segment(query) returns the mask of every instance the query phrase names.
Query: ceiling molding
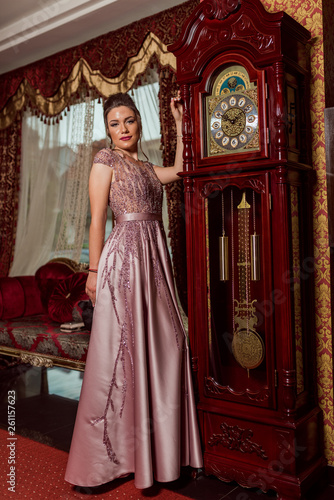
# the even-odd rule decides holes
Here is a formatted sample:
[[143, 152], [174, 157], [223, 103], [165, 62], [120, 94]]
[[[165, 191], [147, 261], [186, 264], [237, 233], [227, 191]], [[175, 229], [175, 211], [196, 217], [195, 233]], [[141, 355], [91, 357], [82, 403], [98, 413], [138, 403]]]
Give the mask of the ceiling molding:
[[0, 30], [0, 52], [21, 44], [29, 40], [47, 32], [65, 25], [73, 21], [80, 22], [80, 18], [97, 11], [106, 6], [118, 0], [99, 0], [101, 1], [89, 0], [59, 0], [52, 3], [42, 3], [42, 8]]
[[39, 0], [24, 0], [20, 6], [19, 12], [9, 0], [1, 6], [3, 22], [0, 19], [0, 75], [58, 52], [75, 46], [116, 29], [184, 2], [184, 0], [124, 0]]

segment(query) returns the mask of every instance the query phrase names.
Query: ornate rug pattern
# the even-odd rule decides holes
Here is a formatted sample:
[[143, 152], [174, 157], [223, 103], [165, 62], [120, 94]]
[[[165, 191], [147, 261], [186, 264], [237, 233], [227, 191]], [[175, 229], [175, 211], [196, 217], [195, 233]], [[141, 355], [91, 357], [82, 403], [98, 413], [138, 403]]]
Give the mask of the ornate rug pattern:
[[[126, 478], [117, 480], [97, 488], [82, 488], [80, 492], [64, 480], [65, 469], [67, 463], [68, 453], [23, 437], [17, 434], [10, 436], [6, 430], [0, 429], [0, 495], [1, 499], [26, 499], [31, 500], [55, 498], [64, 500], [75, 499], [87, 500], [94, 499], [119, 499], [136, 500], [158, 498], [162, 500], [183, 499], [188, 498], [168, 490], [157, 483], [149, 489], [139, 490], [135, 488], [133, 474]], [[7, 488], [15, 488], [10, 490]]]

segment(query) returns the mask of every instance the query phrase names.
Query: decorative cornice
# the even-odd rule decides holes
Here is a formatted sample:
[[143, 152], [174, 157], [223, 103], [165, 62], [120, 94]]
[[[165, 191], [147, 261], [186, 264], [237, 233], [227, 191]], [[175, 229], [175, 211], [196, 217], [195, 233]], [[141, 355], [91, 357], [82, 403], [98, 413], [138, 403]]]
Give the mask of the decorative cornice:
[[71, 72], [66, 80], [62, 82], [56, 94], [51, 97], [44, 97], [39, 90], [34, 89], [25, 78], [20, 85], [17, 91], [0, 113], [0, 129], [7, 128], [14, 120], [18, 112], [22, 110], [27, 103], [44, 115], [50, 117], [59, 115], [67, 106], [72, 95], [74, 95], [78, 90], [82, 80], [86, 81], [89, 88], [95, 88], [101, 96], [106, 97], [117, 92], [126, 92], [131, 89], [138, 75], [144, 73], [152, 58], [155, 55], [161, 66], [169, 66], [173, 69], [176, 69], [176, 61], [174, 55], [168, 51], [166, 45], [162, 43], [154, 33], [149, 33], [145, 39], [137, 54], [129, 59], [126, 66], [118, 76], [113, 78], [109, 78], [103, 75], [101, 71], [92, 69], [88, 63], [84, 58], [80, 58], [74, 66]]

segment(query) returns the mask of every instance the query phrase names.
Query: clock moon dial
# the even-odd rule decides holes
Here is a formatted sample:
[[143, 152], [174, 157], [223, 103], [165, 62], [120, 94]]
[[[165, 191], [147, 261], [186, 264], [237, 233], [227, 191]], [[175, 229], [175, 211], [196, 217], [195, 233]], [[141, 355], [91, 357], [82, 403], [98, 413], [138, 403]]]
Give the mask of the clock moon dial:
[[211, 136], [217, 145], [224, 151], [234, 151], [243, 150], [254, 137], [258, 130], [258, 110], [256, 105], [252, 99], [244, 94], [233, 93], [235, 94], [226, 96], [218, 102], [211, 114], [210, 119], [210, 130]]

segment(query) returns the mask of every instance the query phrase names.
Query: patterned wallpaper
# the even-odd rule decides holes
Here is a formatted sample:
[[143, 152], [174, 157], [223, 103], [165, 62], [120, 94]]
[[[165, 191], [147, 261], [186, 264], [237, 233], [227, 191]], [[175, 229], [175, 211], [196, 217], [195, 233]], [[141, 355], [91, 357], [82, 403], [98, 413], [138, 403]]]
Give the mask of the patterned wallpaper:
[[334, 14], [334, 4], [333, 0], [322, 0], [323, 8], [323, 16], [324, 38], [324, 58], [325, 66], [324, 70], [325, 82], [325, 91], [326, 107], [334, 107], [334, 87], [332, 83], [334, 78], [334, 31], [332, 28], [332, 22]]
[[[329, 465], [334, 465], [334, 433], [333, 410], [333, 367], [332, 356], [333, 350], [331, 324], [330, 271], [330, 254], [328, 240], [328, 223], [325, 150], [324, 119], [325, 96], [324, 47], [323, 12], [323, 2], [327, 10], [334, 10], [334, 4], [332, 0], [262, 0], [263, 4], [269, 12], [284, 11], [308, 29], [312, 36], [311, 59], [312, 74], [311, 83], [311, 106], [313, 165], [316, 172], [316, 183], [314, 188], [313, 205], [314, 231], [315, 279], [317, 358], [317, 379], [319, 403], [324, 415], [325, 452]], [[327, 20], [334, 19], [326, 14]], [[330, 29], [327, 35], [332, 37]], [[329, 69], [334, 70], [332, 65]], [[334, 44], [329, 44], [332, 48]]]

